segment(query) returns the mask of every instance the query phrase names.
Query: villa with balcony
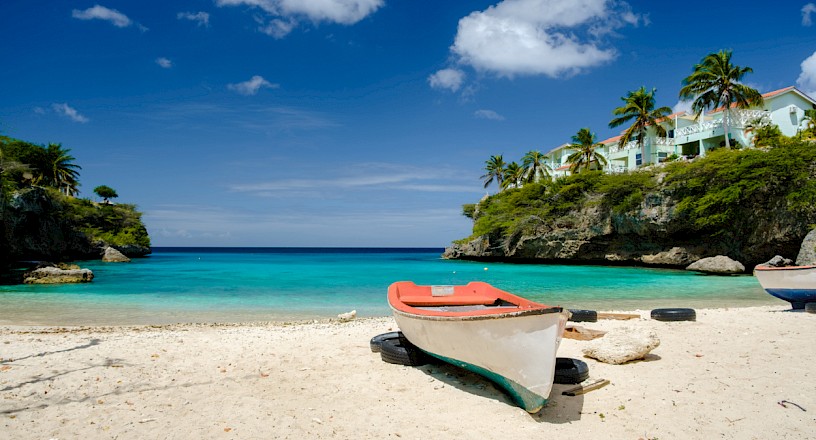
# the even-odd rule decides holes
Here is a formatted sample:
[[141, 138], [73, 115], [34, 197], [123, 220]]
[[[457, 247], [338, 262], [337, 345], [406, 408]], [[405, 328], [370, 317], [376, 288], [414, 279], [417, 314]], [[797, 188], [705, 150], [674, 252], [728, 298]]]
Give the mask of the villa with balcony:
[[[673, 155], [689, 158], [704, 156], [707, 152], [725, 145], [725, 136], [723, 122], [726, 113], [720, 108], [710, 113], [702, 114], [697, 119], [693, 113], [681, 112], [670, 115], [658, 123], [667, 131], [667, 137], [658, 137], [653, 128], [648, 129], [644, 141], [642, 151], [636, 139], [624, 145], [620, 144], [620, 135], [601, 141], [599, 151], [608, 161], [603, 170], [614, 173], [633, 170], [641, 166], [658, 163]], [[744, 147], [752, 146], [752, 131], [746, 129], [756, 121], [775, 124], [785, 136], [793, 136], [806, 127], [805, 110], [816, 109], [816, 101], [792, 86], [762, 95], [764, 102], [761, 108], [743, 110], [732, 107], [729, 112], [728, 125], [730, 145], [738, 144]], [[553, 177], [560, 177], [570, 174], [567, 157], [576, 151], [570, 148], [570, 144], [564, 144], [548, 152], [549, 161], [553, 170]]]

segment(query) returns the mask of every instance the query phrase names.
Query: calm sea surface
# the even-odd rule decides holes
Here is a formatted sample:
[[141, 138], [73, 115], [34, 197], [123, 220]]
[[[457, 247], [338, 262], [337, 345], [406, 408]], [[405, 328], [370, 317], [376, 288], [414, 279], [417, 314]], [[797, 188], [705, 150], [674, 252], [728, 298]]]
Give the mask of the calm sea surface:
[[386, 299], [386, 289], [392, 282], [407, 280], [422, 284], [464, 284], [470, 281], [484, 281], [504, 290], [544, 303], [572, 308], [607, 310], [627, 310], [677, 306], [702, 308], [787, 304], [766, 294], [753, 276], [713, 277], [675, 270], [592, 266], [528, 265], [450, 261], [440, 259], [441, 249], [223, 248], [155, 248], [152, 256], [127, 263], [80, 262], [95, 273], [95, 280], [88, 284], [41, 286], [20, 285], [0, 287], [0, 324], [87, 325], [118, 324], [154, 324], [184, 322], [280, 321], [331, 317], [355, 309], [359, 316], [385, 316], [390, 314]]

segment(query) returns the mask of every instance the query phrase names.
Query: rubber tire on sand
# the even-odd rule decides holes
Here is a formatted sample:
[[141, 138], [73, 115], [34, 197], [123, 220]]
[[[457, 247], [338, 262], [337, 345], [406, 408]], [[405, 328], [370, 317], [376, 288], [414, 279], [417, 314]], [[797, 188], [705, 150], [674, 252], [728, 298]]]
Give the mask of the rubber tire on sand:
[[381, 346], [383, 341], [387, 339], [395, 339], [404, 338], [401, 332], [397, 331], [380, 334], [374, 337], [370, 341], [370, 347], [371, 351], [377, 353], [381, 351]]
[[568, 309], [571, 313], [569, 321], [576, 322], [597, 322], [597, 312], [593, 310], [586, 310]]
[[816, 313], [816, 302], [812, 302], [810, 303], [806, 303], [805, 307], [805, 311], [808, 313]]
[[660, 321], [696, 321], [696, 313], [694, 309], [686, 308], [662, 308], [660, 309], [653, 309], [651, 312], [651, 318]]
[[554, 380], [554, 383], [559, 384], [577, 384], [586, 380], [589, 376], [589, 372], [588, 365], [583, 361], [571, 358], [564, 358], [558, 357], [556, 360]]
[[412, 344], [405, 338], [397, 339], [386, 339], [382, 341], [380, 354], [384, 362], [398, 365], [411, 366], [420, 366], [429, 363], [429, 356]]

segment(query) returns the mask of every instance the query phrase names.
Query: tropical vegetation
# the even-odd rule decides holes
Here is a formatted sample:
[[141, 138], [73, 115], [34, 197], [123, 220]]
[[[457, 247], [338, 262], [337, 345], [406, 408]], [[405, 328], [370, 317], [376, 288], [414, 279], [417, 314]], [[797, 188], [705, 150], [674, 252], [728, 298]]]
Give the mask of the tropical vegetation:
[[693, 73], [682, 81], [683, 86], [680, 91], [680, 99], [692, 100], [692, 108], [698, 118], [705, 109], [722, 107], [724, 112], [723, 125], [725, 136], [725, 147], [730, 148], [729, 132], [730, 110], [733, 104], [738, 108], [743, 109], [762, 104], [763, 99], [761, 94], [755, 89], [741, 83], [745, 75], [754, 71], [749, 67], [742, 67], [731, 64], [732, 51], [722, 51], [705, 56], [694, 68]]
[[[26, 256], [26, 242], [44, 241], [45, 228], [51, 228], [56, 235], [64, 237], [65, 241], [73, 240], [73, 236], [83, 236], [86, 242], [123, 246], [130, 245], [150, 247], [150, 239], [135, 205], [109, 203], [110, 198], [119, 197], [115, 190], [106, 185], [98, 185], [94, 192], [107, 203], [96, 203], [90, 200], [76, 197], [80, 186], [80, 168], [68, 149], [59, 144], [40, 145], [0, 135], [0, 250], [0, 261], [10, 258], [9, 253], [16, 252], [15, 257]], [[43, 250], [38, 248], [35, 256], [46, 257]], [[63, 243], [51, 243], [55, 248], [66, 245]], [[28, 202], [33, 203], [36, 209], [24, 205]]]
[[623, 106], [616, 108], [611, 112], [616, 116], [609, 123], [610, 129], [632, 122], [622, 135], [619, 141], [619, 145], [625, 145], [636, 138], [641, 153], [641, 157], [645, 162], [644, 142], [648, 127], [653, 127], [656, 132], [657, 136], [666, 137], [666, 129], [657, 123], [671, 113], [670, 107], [663, 107], [655, 108], [655, 97], [656, 89], [647, 92], [644, 86], [637, 90], [628, 92], [626, 96], [620, 99], [625, 102]]
[[597, 148], [602, 147], [602, 144], [596, 142], [596, 136], [587, 128], [582, 128], [572, 138], [573, 143], [569, 147], [576, 151], [567, 158], [567, 162], [571, 164], [570, 171], [573, 173], [577, 173], [583, 164], [585, 170], [589, 170], [592, 163], [595, 162], [599, 169], [607, 164], [606, 158], [597, 151]]

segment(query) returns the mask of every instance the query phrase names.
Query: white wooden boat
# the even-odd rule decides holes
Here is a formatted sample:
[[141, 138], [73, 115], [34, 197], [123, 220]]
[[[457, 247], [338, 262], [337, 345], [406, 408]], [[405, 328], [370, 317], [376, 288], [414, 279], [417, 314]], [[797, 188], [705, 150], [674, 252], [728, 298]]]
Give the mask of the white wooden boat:
[[472, 282], [463, 286], [419, 286], [411, 282], [396, 282], [388, 288], [388, 300], [399, 328], [409, 341], [427, 353], [446, 362], [462, 367], [486, 377], [506, 390], [516, 403], [530, 413], [539, 411], [547, 401], [553, 384], [557, 351], [568, 319], [568, 310], [536, 303], [503, 291], [483, 282]]
[[816, 302], [816, 266], [794, 266], [782, 267], [756, 266], [754, 272], [755, 276], [765, 291], [771, 295], [791, 303], [793, 309], [804, 309], [807, 302]]

